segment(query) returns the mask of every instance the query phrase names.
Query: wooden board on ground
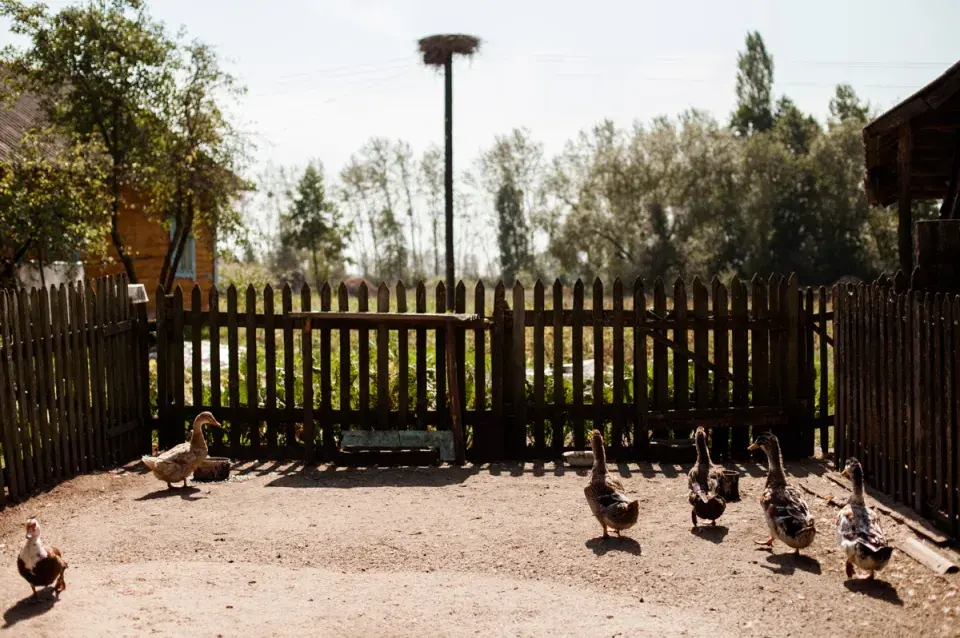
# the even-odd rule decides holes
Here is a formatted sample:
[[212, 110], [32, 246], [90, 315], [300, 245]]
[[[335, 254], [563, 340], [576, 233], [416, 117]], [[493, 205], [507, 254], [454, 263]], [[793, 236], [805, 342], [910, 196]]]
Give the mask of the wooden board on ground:
[[[953, 539], [936, 528], [928, 521], [918, 518], [913, 511], [892, 502], [886, 497], [867, 487], [866, 492], [866, 503], [897, 522], [906, 526], [919, 535], [940, 546], [950, 543]], [[825, 494], [823, 488], [818, 488], [814, 482], [809, 480], [801, 481], [801, 486], [810, 493], [825, 499], [831, 497], [838, 506], [843, 506], [850, 491], [848, 487], [849, 482], [836, 472], [829, 472], [822, 475], [844, 491], [842, 495]]]
[[921, 564], [927, 567], [938, 574], [943, 575], [950, 573], [955, 573], [960, 570], [956, 564], [924, 544], [915, 538], [909, 538], [897, 545], [897, 548], [913, 558]]
[[401, 431], [367, 430], [349, 430], [342, 435], [341, 450], [345, 452], [362, 449], [367, 450], [380, 450], [389, 451], [393, 450], [438, 449], [440, 461], [453, 462], [455, 458], [453, 434], [450, 430], [436, 431], [411, 430]]

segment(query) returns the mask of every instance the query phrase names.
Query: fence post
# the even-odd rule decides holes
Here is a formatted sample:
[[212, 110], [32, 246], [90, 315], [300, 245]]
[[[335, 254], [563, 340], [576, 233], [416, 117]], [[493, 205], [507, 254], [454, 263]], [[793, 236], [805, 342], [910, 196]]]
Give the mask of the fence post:
[[495, 289], [492, 334], [492, 340], [490, 348], [491, 354], [492, 409], [493, 415], [486, 452], [489, 459], [502, 459], [505, 445], [505, 391], [508, 387], [505, 379], [507, 366], [506, 362], [511, 361], [510, 353], [506, 351], [507, 340], [504, 336], [508, 333], [506, 325], [507, 315], [506, 311], [505, 288], [503, 282], [499, 280]]
[[137, 354], [136, 367], [138, 378], [136, 388], [137, 395], [136, 400], [140, 418], [140, 425], [138, 429], [137, 447], [140, 452], [146, 454], [152, 453], [152, 423], [150, 401], [149, 368], [149, 329], [147, 313], [147, 304], [148, 300], [145, 288], [141, 285], [135, 284], [128, 286], [130, 297], [135, 309], [135, 339], [135, 349]]
[[798, 366], [803, 359], [800, 355], [800, 342], [798, 336], [801, 318], [799, 312], [799, 293], [796, 273], [791, 273], [787, 283], [786, 305], [783, 309], [785, 313], [787, 332], [785, 395], [785, 404], [789, 421], [788, 445], [782, 447], [788, 456], [795, 456], [799, 448], [799, 443], [802, 439], [799, 429], [802, 425], [804, 415], [799, 405], [798, 387], [800, 380], [798, 376]]

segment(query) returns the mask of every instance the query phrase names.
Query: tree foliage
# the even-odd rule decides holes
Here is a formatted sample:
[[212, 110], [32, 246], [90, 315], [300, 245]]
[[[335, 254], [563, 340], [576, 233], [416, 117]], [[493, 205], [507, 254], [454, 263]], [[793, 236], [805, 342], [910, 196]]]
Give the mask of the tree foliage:
[[746, 49], [738, 55], [736, 86], [737, 106], [732, 118], [731, 126], [741, 137], [768, 130], [774, 124], [774, 115], [772, 106], [773, 58], [767, 51], [761, 35], [757, 32], [750, 32], [746, 38]]

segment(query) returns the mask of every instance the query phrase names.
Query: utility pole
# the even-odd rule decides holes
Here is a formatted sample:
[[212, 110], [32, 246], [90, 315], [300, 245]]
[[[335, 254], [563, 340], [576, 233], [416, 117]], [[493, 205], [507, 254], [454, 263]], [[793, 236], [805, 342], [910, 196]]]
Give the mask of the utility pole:
[[478, 50], [480, 43], [479, 39], [473, 36], [458, 34], [436, 35], [421, 39], [418, 43], [425, 65], [444, 69], [445, 79], [445, 241], [446, 308], [449, 312], [454, 309], [455, 284], [453, 191], [453, 55], [462, 55], [471, 56]]

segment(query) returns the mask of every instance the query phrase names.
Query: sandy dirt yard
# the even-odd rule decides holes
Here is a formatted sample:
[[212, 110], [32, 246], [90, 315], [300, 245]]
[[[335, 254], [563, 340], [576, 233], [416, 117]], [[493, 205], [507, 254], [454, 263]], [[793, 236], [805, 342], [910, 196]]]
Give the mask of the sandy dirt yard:
[[[779, 542], [772, 553], [752, 543], [767, 536], [758, 501], [765, 474], [760, 466], [744, 466], [740, 502], [729, 505], [716, 530], [692, 534], [684, 470], [673, 466], [619, 466], [625, 484], [641, 501], [641, 522], [623, 538], [604, 541], [582, 495], [587, 473], [532, 465], [471, 468], [342, 469], [273, 465], [241, 465], [231, 481], [169, 492], [138, 464], [117, 471], [81, 477], [0, 514], [0, 602], [4, 622], [0, 635], [47, 636], [463, 636], [960, 636], [960, 604], [955, 577], [938, 577], [898, 551], [878, 583], [847, 582], [833, 532], [836, 508], [810, 495], [807, 500], [817, 517], [818, 536], [808, 555], [797, 559]], [[23, 523], [30, 514], [39, 515], [45, 542], [59, 546], [68, 562], [67, 589], [56, 603], [47, 589], [40, 604], [29, 602], [30, 587], [17, 575], [16, 556], [23, 541]], [[819, 481], [822, 490], [832, 489], [814, 464], [794, 467], [795, 481]], [[887, 534], [895, 542], [911, 532], [884, 517]]]

